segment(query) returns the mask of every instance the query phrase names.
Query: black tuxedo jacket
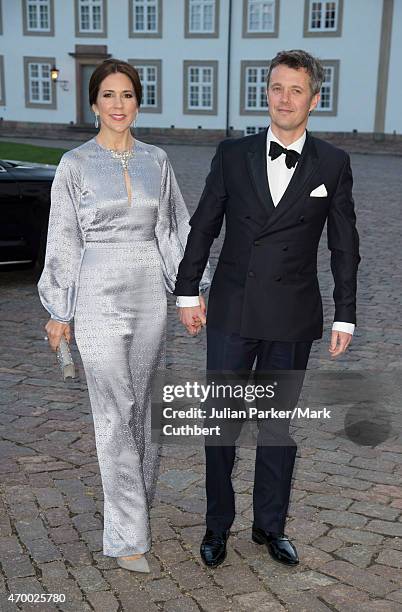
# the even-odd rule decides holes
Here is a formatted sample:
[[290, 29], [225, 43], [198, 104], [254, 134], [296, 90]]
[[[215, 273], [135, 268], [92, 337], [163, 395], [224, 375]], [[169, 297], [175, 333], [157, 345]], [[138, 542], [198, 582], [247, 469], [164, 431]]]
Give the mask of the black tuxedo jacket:
[[[324, 226], [327, 220], [328, 247], [331, 252], [331, 267], [334, 279], [335, 321], [356, 323], [356, 279], [359, 256], [359, 241], [356, 227], [349, 156], [343, 151], [308, 134], [300, 159], [287, 189], [275, 208], [267, 185], [266, 130], [257, 135], [223, 141], [218, 147], [197, 209], [190, 221], [191, 228], [184, 256], [179, 268], [174, 294], [183, 296], [198, 295], [200, 280], [208, 258], [212, 242], [219, 235], [224, 218], [226, 222], [225, 238], [210, 291], [207, 318], [208, 325], [230, 333], [234, 332], [250, 338], [285, 341], [310, 341], [321, 337], [323, 324], [322, 305], [317, 276], [317, 249]], [[325, 185], [328, 195], [324, 197], [310, 197], [310, 193], [321, 184]]]

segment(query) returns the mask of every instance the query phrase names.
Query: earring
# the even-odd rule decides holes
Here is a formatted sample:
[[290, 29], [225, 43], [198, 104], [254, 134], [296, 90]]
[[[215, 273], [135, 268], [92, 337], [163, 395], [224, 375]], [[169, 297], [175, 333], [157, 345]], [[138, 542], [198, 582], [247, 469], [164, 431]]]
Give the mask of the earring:
[[99, 127], [99, 123], [98, 119], [99, 115], [95, 113], [95, 128], [98, 128]]
[[137, 120], [138, 114], [138, 112], [132, 124], [131, 123], [131, 127], [135, 128]]

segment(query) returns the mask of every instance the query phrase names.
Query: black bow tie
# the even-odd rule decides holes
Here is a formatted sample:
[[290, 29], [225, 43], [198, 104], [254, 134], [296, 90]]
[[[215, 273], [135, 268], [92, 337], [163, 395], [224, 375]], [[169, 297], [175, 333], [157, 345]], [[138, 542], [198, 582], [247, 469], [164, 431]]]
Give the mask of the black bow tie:
[[273, 161], [281, 155], [281, 154], [285, 154], [286, 157], [285, 162], [288, 169], [295, 167], [300, 157], [300, 153], [294, 150], [285, 148], [275, 141], [271, 141], [270, 146], [269, 155]]

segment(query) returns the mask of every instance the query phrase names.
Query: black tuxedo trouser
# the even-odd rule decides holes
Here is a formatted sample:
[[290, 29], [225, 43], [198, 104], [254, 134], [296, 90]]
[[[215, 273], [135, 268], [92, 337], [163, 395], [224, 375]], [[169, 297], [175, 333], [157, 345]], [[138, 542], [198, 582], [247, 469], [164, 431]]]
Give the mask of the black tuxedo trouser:
[[[276, 370], [298, 370], [300, 384], [291, 398], [292, 408], [296, 405], [301, 387], [311, 348], [312, 342], [284, 342], [260, 340], [245, 338], [237, 334], [227, 334], [207, 326], [207, 370], [213, 377], [221, 371], [251, 373], [255, 361], [255, 373]], [[260, 435], [264, 428], [272, 428], [272, 424], [267, 420], [259, 424], [259, 432], [257, 442], [253, 499], [255, 526], [276, 533], [283, 533], [289, 502], [291, 482], [297, 446], [289, 434], [289, 421], [282, 420], [280, 426], [281, 441], [286, 439], [285, 443], [267, 444], [260, 442]], [[235, 516], [235, 501], [231, 478], [235, 457], [235, 440], [241, 429], [240, 422], [232, 444], [226, 441], [224, 446], [206, 445], [206, 478], [207, 510], [206, 519], [207, 527], [216, 532], [221, 532], [231, 527]], [[236, 424], [230, 423], [229, 428], [236, 428]]]

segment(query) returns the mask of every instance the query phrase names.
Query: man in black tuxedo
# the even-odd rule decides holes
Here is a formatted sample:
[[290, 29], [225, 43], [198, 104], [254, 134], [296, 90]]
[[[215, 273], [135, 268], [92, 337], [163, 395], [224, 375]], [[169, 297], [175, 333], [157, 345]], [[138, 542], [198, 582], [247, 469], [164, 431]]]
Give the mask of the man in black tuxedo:
[[[184, 256], [180, 265], [175, 290], [181, 321], [194, 336], [206, 322], [205, 302], [199, 295], [199, 284], [213, 240], [218, 237], [225, 217], [226, 234], [209, 295], [207, 334], [207, 371], [251, 371], [254, 364], [257, 371], [306, 369], [312, 342], [323, 335], [322, 305], [316, 267], [318, 245], [326, 221], [334, 285], [335, 314], [329, 351], [332, 357], [342, 354], [351, 342], [356, 316], [356, 280], [359, 258], [359, 241], [356, 229], [349, 156], [343, 151], [310, 135], [306, 130], [309, 114], [318, 104], [324, 72], [319, 61], [304, 51], [294, 50], [279, 53], [270, 64], [267, 80], [267, 97], [271, 123], [268, 129], [256, 135], [223, 141], [218, 147], [197, 209], [190, 221], [191, 228]], [[258, 445], [255, 465], [253, 541], [267, 545], [269, 553], [277, 560], [292, 566], [298, 563], [297, 551], [284, 532], [297, 445], [293, 444]], [[226, 543], [235, 512], [231, 474], [235, 457], [235, 444], [227, 446], [206, 445], [207, 530], [201, 545], [203, 562], [212, 567], [219, 565], [226, 557]]]

